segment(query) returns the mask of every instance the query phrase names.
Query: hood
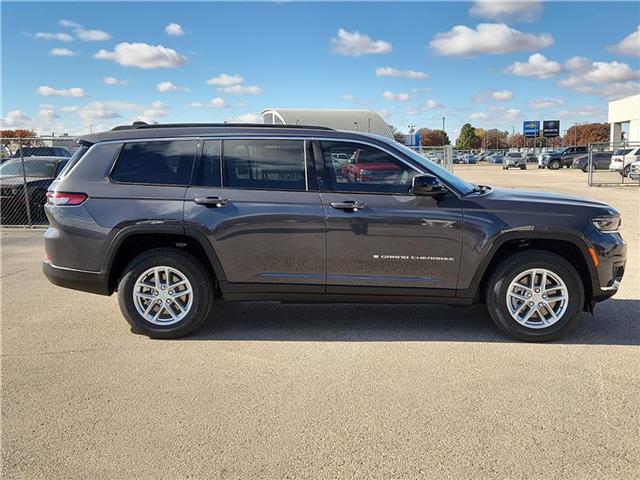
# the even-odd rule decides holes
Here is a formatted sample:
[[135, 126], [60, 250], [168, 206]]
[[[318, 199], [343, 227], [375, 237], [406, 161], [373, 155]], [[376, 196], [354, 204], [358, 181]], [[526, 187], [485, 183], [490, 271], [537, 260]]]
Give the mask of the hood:
[[498, 204], [509, 203], [509, 209], [517, 208], [515, 204], [519, 204], [519, 211], [523, 213], [530, 212], [542, 213], [546, 211], [549, 213], [556, 211], [578, 210], [582, 212], [586, 209], [601, 210], [601, 214], [612, 213], [618, 213], [614, 208], [605, 203], [579, 197], [542, 192], [510, 189], [502, 189], [498, 188], [493, 190], [485, 196], [488, 203], [497, 208], [500, 208]]

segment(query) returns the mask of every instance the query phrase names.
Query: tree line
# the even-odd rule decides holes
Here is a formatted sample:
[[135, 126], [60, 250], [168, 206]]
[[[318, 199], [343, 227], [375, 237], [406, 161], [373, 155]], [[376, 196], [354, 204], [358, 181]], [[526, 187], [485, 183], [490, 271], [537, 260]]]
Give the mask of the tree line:
[[[534, 138], [525, 138], [521, 133], [512, 133], [498, 129], [485, 129], [478, 127], [473, 127], [470, 123], [466, 123], [462, 127], [459, 135], [455, 143], [455, 148], [459, 150], [498, 149], [534, 147]], [[542, 137], [535, 139], [535, 146], [540, 147], [556, 147], [574, 145], [586, 145], [592, 143], [609, 141], [610, 125], [606, 123], [590, 123], [570, 127], [563, 136], [555, 138], [546, 138]], [[447, 133], [439, 129], [420, 128], [418, 132], [420, 139], [420, 144], [425, 147], [432, 147], [452, 144]], [[391, 125], [395, 140], [404, 142], [404, 135]]]

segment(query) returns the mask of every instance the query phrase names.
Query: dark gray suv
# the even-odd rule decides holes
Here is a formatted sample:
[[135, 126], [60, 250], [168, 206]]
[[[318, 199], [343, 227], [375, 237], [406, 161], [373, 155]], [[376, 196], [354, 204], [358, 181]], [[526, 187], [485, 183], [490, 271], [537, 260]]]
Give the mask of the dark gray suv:
[[617, 230], [621, 219], [616, 209], [598, 202], [549, 194], [497, 189], [468, 183], [398, 143], [379, 136], [312, 127], [183, 124], [175, 125], [137, 124], [78, 138], [79, 150], [50, 188], [46, 212], [51, 225], [45, 234], [44, 274], [56, 285], [104, 295], [117, 291], [121, 310], [134, 331], [156, 338], [171, 338], [189, 334], [209, 318], [215, 318], [215, 298], [230, 301], [437, 303], [464, 305], [484, 303], [501, 330], [521, 340], [544, 341], [565, 334], [582, 311], [593, 311], [594, 304], [615, 294], [624, 271], [626, 246]]

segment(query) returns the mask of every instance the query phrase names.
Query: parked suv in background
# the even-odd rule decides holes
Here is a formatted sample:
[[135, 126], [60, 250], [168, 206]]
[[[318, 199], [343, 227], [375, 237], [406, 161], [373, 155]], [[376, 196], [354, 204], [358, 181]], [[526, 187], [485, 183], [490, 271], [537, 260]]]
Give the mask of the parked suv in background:
[[636, 161], [640, 160], [640, 147], [629, 147], [616, 150], [611, 158], [611, 161], [609, 167], [610, 170], [619, 172], [624, 177], [628, 176], [631, 164]]
[[538, 166], [540, 168], [548, 168], [552, 170], [556, 170], [562, 167], [570, 168], [572, 164], [573, 160], [576, 156], [583, 155], [588, 153], [588, 148], [585, 146], [576, 146], [574, 147], [565, 147], [560, 150], [547, 153], [539, 157]]
[[[619, 212], [604, 203], [557, 195], [495, 188], [468, 183], [408, 148], [386, 137], [314, 127], [266, 125], [142, 125], [121, 127], [77, 139], [83, 148], [51, 186], [46, 211], [51, 225], [45, 234], [44, 274], [56, 285], [110, 296], [117, 290], [120, 309], [134, 331], [159, 339], [187, 335], [216, 314], [215, 298], [231, 301], [430, 303], [465, 305], [485, 302], [494, 321], [505, 332], [521, 340], [542, 341], [559, 337], [572, 326], [582, 310], [593, 311], [594, 304], [615, 294], [624, 271], [626, 247], [618, 231]], [[358, 175], [335, 165], [338, 152], [362, 165]]]
[[526, 158], [522, 156], [521, 152], [509, 152], [505, 155], [503, 165], [503, 169], [508, 170], [510, 167], [515, 168], [526, 169], [527, 167], [526, 162]]

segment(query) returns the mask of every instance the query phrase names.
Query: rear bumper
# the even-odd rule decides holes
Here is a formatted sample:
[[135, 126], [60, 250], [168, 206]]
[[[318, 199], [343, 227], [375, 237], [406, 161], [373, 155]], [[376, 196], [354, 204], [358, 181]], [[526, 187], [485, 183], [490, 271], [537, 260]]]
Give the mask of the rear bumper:
[[59, 267], [53, 265], [47, 261], [43, 261], [43, 272], [46, 277], [52, 284], [62, 287], [106, 296], [111, 295], [108, 286], [108, 279], [106, 275], [100, 272], [92, 272]]

